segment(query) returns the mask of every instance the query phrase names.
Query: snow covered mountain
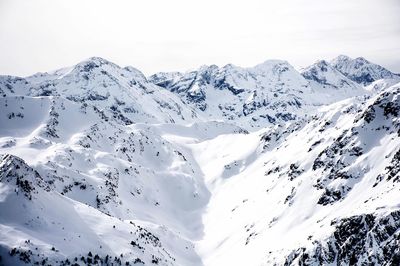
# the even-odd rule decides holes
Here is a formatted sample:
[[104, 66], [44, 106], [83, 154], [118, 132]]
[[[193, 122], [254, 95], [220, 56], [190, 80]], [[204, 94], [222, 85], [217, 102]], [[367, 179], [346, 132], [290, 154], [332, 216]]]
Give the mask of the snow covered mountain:
[[121, 121], [126, 124], [131, 124], [141, 122], [155, 123], [159, 122], [170, 123], [179, 122], [188, 123], [193, 122], [196, 117], [196, 113], [185, 105], [176, 96], [161, 89], [148, 82], [143, 74], [133, 67], [128, 67], [122, 68], [102, 58], [93, 57], [72, 67], [55, 71], [50, 73], [41, 73], [25, 78], [6, 76], [0, 76], [0, 92], [3, 96], [14, 95], [41, 96], [59, 96], [78, 103], [83, 102], [92, 104], [109, 116]]
[[[363, 92], [361, 85], [358, 84], [349, 79], [334, 68], [325, 60], [321, 60], [306, 68], [301, 70], [301, 73], [304, 78], [310, 81], [311, 85], [316, 91], [321, 90], [321, 86], [324, 91], [329, 94], [335, 98], [339, 98], [344, 99], [355, 96], [360, 95], [360, 92]], [[341, 95], [338, 97], [335, 95]]]
[[147, 79], [140, 71], [132, 67], [122, 68], [102, 58], [91, 58], [72, 67], [22, 78], [9, 76], [0, 76], [0, 265], [312, 265], [395, 265], [399, 263], [400, 207], [399, 188], [400, 156], [400, 84], [390, 77], [377, 80], [365, 87], [338, 69], [335, 64], [322, 60], [298, 72], [285, 61], [272, 60], [251, 68], [206, 66], [187, 73], [158, 73]]
[[400, 81], [400, 74], [393, 73], [379, 65], [370, 62], [364, 58], [360, 57], [353, 59], [345, 55], [341, 55], [331, 61], [330, 64], [344, 75], [350, 79], [360, 84], [364, 85], [368, 85], [375, 81], [383, 79]]
[[361, 95], [366, 93], [362, 86], [356, 84], [328, 65], [324, 60], [312, 66], [303, 73], [296, 71], [288, 62], [279, 60], [270, 60], [251, 68], [243, 68], [232, 65], [227, 65], [221, 68], [214, 65], [201, 67], [197, 70], [186, 73], [158, 73], [150, 76], [148, 80], [179, 95], [186, 103], [198, 109], [198, 113], [207, 119], [235, 121], [235, 123], [249, 130], [259, 129], [271, 125], [288, 122], [314, 112], [319, 106], [357, 95]]

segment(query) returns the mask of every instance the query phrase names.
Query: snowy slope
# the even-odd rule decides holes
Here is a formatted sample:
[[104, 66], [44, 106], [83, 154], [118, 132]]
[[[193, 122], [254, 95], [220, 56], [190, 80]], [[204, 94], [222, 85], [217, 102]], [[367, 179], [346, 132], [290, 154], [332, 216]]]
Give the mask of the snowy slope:
[[204, 217], [205, 238], [197, 244], [205, 265], [347, 265], [357, 262], [393, 265], [399, 260], [398, 239], [400, 231], [399, 202], [399, 177], [400, 83], [363, 103], [365, 99], [347, 100], [322, 109], [319, 115], [288, 128], [277, 128], [278, 135], [272, 131], [256, 132], [246, 136], [229, 135], [191, 146], [203, 171], [210, 177], [206, 180], [212, 196]]
[[367, 93], [361, 86], [349, 80], [336, 70], [330, 68], [328, 74], [318, 64], [309, 68], [307, 73], [313, 71], [326, 75], [330, 83], [325, 80], [313, 78], [297, 71], [287, 61], [275, 60], [269, 60], [252, 68], [243, 68], [232, 65], [227, 65], [221, 68], [214, 65], [201, 67], [197, 70], [185, 73], [157, 73], [148, 78], [155, 84], [163, 87], [179, 95], [186, 103], [197, 108], [199, 114], [208, 119], [232, 121], [248, 130], [254, 131], [263, 127], [288, 122], [312, 113], [320, 106], [350, 97]]
[[[121, 121], [110, 119], [93, 105], [81, 103], [54, 96], [31, 97], [27, 96], [8, 96], [0, 99], [0, 153], [4, 155], [1, 182], [1, 212], [2, 238], [0, 256], [7, 257], [7, 252], [13, 248], [20, 250], [9, 262], [13, 264], [21, 258], [21, 250], [30, 250], [30, 262], [42, 261], [48, 256], [49, 263], [84, 256], [90, 251], [104, 260], [106, 256], [132, 262], [138, 258], [148, 264], [154, 258], [170, 265], [183, 265], [201, 263], [188, 238], [194, 238], [201, 233], [201, 210], [207, 201], [209, 193], [206, 189], [198, 166], [187, 154], [150, 129], [124, 125]], [[16, 181], [19, 177], [34, 182], [28, 186], [35, 190], [34, 194], [24, 197], [18, 184], [26, 181]], [[29, 176], [33, 171], [45, 185], [45, 190]], [[145, 234], [142, 238], [137, 236], [121, 241], [119, 237], [130, 236], [130, 231]], [[157, 241], [146, 248], [147, 238], [154, 236]], [[83, 216], [87, 212], [87, 216], [74, 220], [62, 218]], [[82, 223], [87, 224], [87, 229], [77, 230]], [[115, 245], [109, 242], [115, 233]], [[227, 132], [239, 130], [231, 126]], [[80, 245], [80, 238], [88, 240]], [[51, 251], [52, 246], [61, 253]], [[134, 240], [139, 246], [131, 245]], [[25, 212], [25, 217], [17, 214]], [[69, 249], [72, 244], [77, 249]], [[26, 214], [24, 209], [32, 210]]]
[[399, 262], [400, 206], [399, 196], [400, 144], [400, 84], [393, 79], [380, 79], [364, 87], [322, 59], [299, 73], [285, 61], [272, 60], [251, 68], [206, 66], [188, 73], [159, 73], [147, 79], [140, 71], [132, 67], [122, 68], [101, 58], [91, 58], [75, 66], [24, 78], [0, 76], [0, 265], [44, 264], [49, 265], [134, 265], [343, 265], [356, 264], [395, 265]]
[[[79, 263], [83, 265], [92, 263], [96, 264], [100, 262], [107, 265], [120, 265], [126, 261], [140, 265], [153, 263], [171, 265], [191, 263], [200, 260], [188, 247], [190, 243], [178, 237], [171, 237], [171, 233], [164, 228], [145, 224], [141, 222], [122, 220], [112, 216], [108, 216], [92, 207], [67, 197], [51, 189], [38, 172], [31, 168], [21, 159], [12, 155], [5, 154], [1, 158], [0, 168], [1, 172], [1, 197], [0, 206], [1, 212], [0, 223], [0, 253], [2, 257], [2, 262], [6, 265], [33, 264], [38, 263], [45, 265], [68, 265], [72, 263]], [[167, 246], [163, 243], [167, 237]], [[186, 262], [179, 261], [183, 258]]]

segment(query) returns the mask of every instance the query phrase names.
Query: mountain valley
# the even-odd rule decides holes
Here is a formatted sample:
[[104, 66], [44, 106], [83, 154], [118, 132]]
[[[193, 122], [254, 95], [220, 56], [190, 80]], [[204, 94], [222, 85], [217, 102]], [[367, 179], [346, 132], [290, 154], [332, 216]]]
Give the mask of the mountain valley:
[[342, 55], [330, 61], [323, 60], [298, 71], [285, 60], [272, 60], [247, 68], [231, 65], [220, 67], [213, 65], [186, 72], [160, 72], [147, 77], [134, 67], [121, 67], [100, 57], [90, 58], [71, 67], [27, 77], [0, 76], [0, 265], [368, 265], [398, 265], [400, 260], [400, 75], [362, 58], [353, 59]]

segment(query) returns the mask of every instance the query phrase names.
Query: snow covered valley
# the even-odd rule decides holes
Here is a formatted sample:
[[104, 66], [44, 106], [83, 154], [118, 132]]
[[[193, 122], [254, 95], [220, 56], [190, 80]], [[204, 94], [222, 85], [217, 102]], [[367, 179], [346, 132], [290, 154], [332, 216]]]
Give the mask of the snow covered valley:
[[0, 265], [334, 265], [400, 265], [400, 76], [362, 58], [353, 59], [340, 56], [331, 62], [321, 61], [299, 72], [286, 62], [278, 60], [269, 61], [252, 68], [206, 66], [187, 73], [158, 73], [147, 78], [138, 70], [131, 67], [122, 68], [102, 58], [91, 58], [72, 67], [26, 77], [0, 76]]

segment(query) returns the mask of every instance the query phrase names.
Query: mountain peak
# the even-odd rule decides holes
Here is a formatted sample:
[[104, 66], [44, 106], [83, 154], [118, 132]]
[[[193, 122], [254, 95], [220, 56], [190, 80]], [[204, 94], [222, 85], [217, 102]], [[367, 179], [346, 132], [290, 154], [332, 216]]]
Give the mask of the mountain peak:
[[358, 57], [354, 59], [355, 61], [360, 62], [367, 63], [371, 63], [363, 57]]
[[282, 73], [291, 70], [295, 71], [293, 67], [286, 60], [270, 59], [272, 60], [267, 60], [262, 63], [248, 69], [261, 73], [272, 73], [276, 74], [277, 73]]
[[331, 67], [327, 61], [323, 60], [320, 60], [318, 61], [313, 65], [316, 66], [319, 68], [323, 71], [327, 71], [328, 68], [332, 68]]
[[[336, 90], [340, 88], [340, 92], [344, 95], [344, 98], [349, 97], [365, 94], [366, 93], [360, 86], [349, 79], [339, 71], [333, 67], [330, 63], [324, 60], [319, 60], [310, 66], [303, 69], [301, 71], [302, 76], [306, 79], [317, 83], [319, 88], [321, 84], [324, 88], [328, 87]], [[339, 94], [339, 92], [335, 93]]]
[[198, 68], [197, 72], [201, 73], [202, 72], [207, 72], [211, 71], [216, 70], [219, 68], [217, 65], [213, 64], [211, 65], [202, 65]]
[[325, 60], [318, 60], [313, 64], [303, 69], [301, 69], [301, 73], [306, 79], [310, 79], [307, 77], [309, 77], [308, 73], [312, 72], [323, 71], [321, 72], [326, 72], [329, 70], [327, 69], [332, 69], [332, 68], [329, 63]]
[[[3, 154], [1, 155], [0, 156], [0, 168], [4, 170], [4, 168], [2, 167], [9, 168], [10, 166], [17, 165], [19, 166], [16, 168], [20, 168], [20, 165], [25, 164], [25, 162], [20, 158], [14, 155], [10, 154]], [[4, 173], [4, 171], [1, 172]]]
[[99, 57], [91, 57], [87, 59], [83, 61], [82, 61], [75, 65], [75, 69], [83, 70], [84, 72], [88, 72], [93, 69], [105, 66], [110, 66], [114, 68], [120, 69], [121, 68], [117, 65], [103, 58]]
[[81, 62], [90, 62], [95, 63], [100, 65], [103, 64], [115, 64], [101, 57], [93, 56], [94, 57], [89, 57], [89, 58]]
[[332, 62], [330, 63], [335, 62], [347, 62], [353, 60], [352, 58], [346, 55], [339, 55], [330, 61]]
[[[357, 68], [361, 68], [362, 66], [371, 64], [373, 64], [364, 58], [362, 57], [358, 57], [356, 58], [352, 61], [356, 64], [353, 65]], [[378, 66], [377, 64], [376, 66]]]
[[381, 66], [373, 63], [369, 61], [362, 57], [358, 57], [354, 59], [352, 59], [346, 56], [339, 56], [330, 62], [332, 66], [344, 75], [350, 79], [360, 84], [364, 85], [368, 85], [377, 80], [384, 79], [399, 79], [400, 77], [399, 75], [393, 73]]
[[240, 68], [240, 67], [231, 63], [225, 65], [224, 64], [223, 69], [231, 69]]
[[254, 68], [258, 68], [269, 67], [279, 65], [290, 65], [287, 60], [273, 59], [268, 59], [261, 63], [254, 66]]

